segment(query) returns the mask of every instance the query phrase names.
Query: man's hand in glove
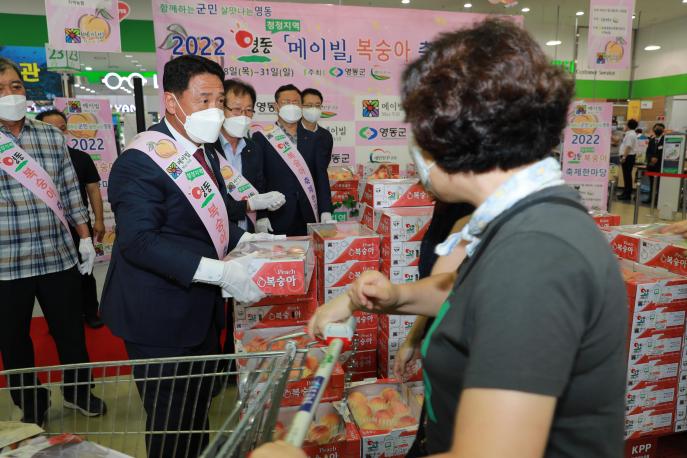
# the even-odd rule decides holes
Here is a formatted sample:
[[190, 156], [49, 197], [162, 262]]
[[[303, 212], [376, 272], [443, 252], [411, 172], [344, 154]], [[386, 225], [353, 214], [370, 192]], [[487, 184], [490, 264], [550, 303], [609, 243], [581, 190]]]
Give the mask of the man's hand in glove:
[[91, 237], [80, 239], [78, 251], [82, 262], [78, 264], [78, 268], [79, 272], [83, 275], [88, 275], [92, 274], [96, 253]]
[[273, 232], [273, 229], [270, 222], [269, 218], [261, 218], [256, 221], [255, 227], [255, 231], [258, 233], [269, 233]]
[[254, 255], [248, 255], [227, 261], [221, 261], [203, 257], [194, 276], [194, 282], [200, 282], [220, 286], [224, 297], [232, 297], [238, 301], [244, 303], [249, 304], [257, 302], [265, 296], [253, 281], [250, 273], [248, 269], [250, 259]]
[[248, 203], [249, 211], [257, 211], [264, 210], [275, 211], [282, 207], [285, 203], [285, 197], [282, 193], [275, 191], [255, 195], [247, 199]]

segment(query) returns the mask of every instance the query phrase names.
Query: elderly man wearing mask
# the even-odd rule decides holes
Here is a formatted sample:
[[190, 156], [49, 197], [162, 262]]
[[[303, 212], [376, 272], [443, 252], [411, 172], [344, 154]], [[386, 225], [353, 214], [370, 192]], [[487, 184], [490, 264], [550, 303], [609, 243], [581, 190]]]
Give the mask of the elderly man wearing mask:
[[[57, 347], [61, 363], [66, 364], [88, 362], [82, 318], [81, 296], [73, 293], [81, 289], [80, 274], [91, 274], [95, 258], [95, 252], [87, 223], [88, 215], [80, 195], [77, 177], [68, 152], [64, 135], [52, 125], [26, 118], [26, 91], [16, 64], [6, 58], [0, 58], [0, 172], [0, 300], [0, 349], [5, 370], [34, 367], [34, 352], [30, 331], [33, 307], [37, 298]], [[50, 402], [50, 394], [32, 374], [9, 376], [9, 385], [25, 387], [11, 390], [12, 401], [23, 411], [22, 421], [42, 425]], [[63, 389], [64, 405], [88, 416], [97, 416], [107, 412], [104, 402], [90, 393], [90, 387], [86, 384], [76, 388]], [[64, 382], [88, 381], [88, 372], [66, 371]], [[77, 250], [72, 240], [70, 226], [77, 232], [80, 239]], [[78, 264], [77, 251], [84, 262]]]
[[220, 168], [228, 193], [227, 205], [229, 213], [229, 219], [244, 230], [255, 231], [257, 226], [261, 232], [267, 232], [266, 228], [269, 224], [267, 211], [276, 211], [285, 204], [285, 196], [278, 191], [264, 192], [265, 182], [263, 173], [264, 153], [248, 136], [256, 101], [256, 91], [251, 85], [236, 79], [224, 80], [225, 102], [224, 109], [225, 119], [219, 140], [214, 146], [219, 153]]
[[[224, 296], [248, 303], [259, 300], [263, 295], [252, 280], [243, 258], [224, 261], [226, 254], [241, 242], [275, 237], [267, 234], [250, 235], [229, 221], [226, 203], [227, 192], [214, 147], [225, 119], [223, 109], [225, 102], [222, 68], [215, 62], [198, 56], [184, 55], [165, 63], [163, 79], [165, 117], [161, 122], [135, 137], [115, 163], [110, 176], [109, 199], [115, 216], [117, 232], [101, 303], [102, 316], [114, 334], [124, 339], [130, 359], [196, 356], [219, 353], [219, 332], [225, 325]], [[135, 365], [134, 372], [147, 417], [146, 429], [158, 433], [145, 435], [149, 457], [198, 456], [208, 440], [208, 420], [209, 401], [214, 380], [212, 376], [187, 377], [214, 373], [216, 364]], [[150, 381], [155, 377], [166, 377], [160, 381]]]

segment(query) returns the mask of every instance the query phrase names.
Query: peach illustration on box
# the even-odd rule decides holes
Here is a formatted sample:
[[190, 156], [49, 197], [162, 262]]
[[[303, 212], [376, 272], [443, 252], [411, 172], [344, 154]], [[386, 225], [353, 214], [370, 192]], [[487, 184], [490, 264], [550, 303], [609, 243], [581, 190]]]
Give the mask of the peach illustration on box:
[[576, 134], [583, 135], [592, 135], [596, 130], [595, 125], [599, 123], [599, 120], [597, 116], [591, 113], [587, 113], [586, 105], [576, 105], [573, 115], [569, 117], [569, 123], [572, 127], [572, 131]]
[[99, 43], [104, 42], [110, 37], [111, 31], [110, 21], [114, 19], [113, 15], [105, 8], [97, 8], [93, 14], [85, 14], [79, 17], [77, 23], [77, 27], [71, 27], [65, 28], [65, 43]]

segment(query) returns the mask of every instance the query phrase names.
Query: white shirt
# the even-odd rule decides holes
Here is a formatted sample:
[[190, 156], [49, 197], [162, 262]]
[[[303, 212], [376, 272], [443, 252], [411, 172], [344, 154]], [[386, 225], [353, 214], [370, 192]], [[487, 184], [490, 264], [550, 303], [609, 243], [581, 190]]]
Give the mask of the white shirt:
[[[244, 138], [240, 138], [235, 151], [228, 140], [220, 133], [219, 139], [224, 152], [225, 157], [234, 170], [240, 174], [242, 174], [242, 153], [246, 146], [246, 142]], [[247, 218], [245, 218], [237, 222], [237, 224], [242, 230], [247, 230]]]
[[637, 142], [638, 134], [633, 130], [628, 130], [625, 134], [619, 150], [620, 155], [623, 156], [625, 155], [625, 151], [629, 146], [631, 151], [627, 154], [632, 156], [636, 155]]

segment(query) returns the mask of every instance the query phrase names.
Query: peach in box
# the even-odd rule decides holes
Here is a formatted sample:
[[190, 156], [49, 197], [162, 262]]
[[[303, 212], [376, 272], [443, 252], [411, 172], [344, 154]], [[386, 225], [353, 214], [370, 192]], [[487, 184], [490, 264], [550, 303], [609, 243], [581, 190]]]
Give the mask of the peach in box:
[[306, 238], [292, 238], [287, 240], [277, 241], [267, 241], [245, 242], [239, 245], [227, 256], [227, 260], [248, 255], [252, 256], [249, 261], [248, 270], [255, 284], [267, 295], [300, 295], [306, 293], [310, 280], [314, 259], [310, 241]]
[[420, 408], [416, 401], [409, 396], [410, 391], [404, 386], [398, 393], [399, 385], [389, 380], [378, 380], [373, 383], [364, 383], [353, 387], [348, 397], [348, 403], [354, 420], [359, 429], [362, 441], [362, 456], [375, 458], [382, 457], [400, 457], [406, 455], [415, 438]]
[[[351, 419], [348, 411], [339, 412], [337, 403], [323, 402], [317, 408], [311, 425], [301, 448], [308, 457], [317, 458], [327, 457], [354, 458], [360, 458], [360, 436], [357, 429]], [[286, 407], [279, 410], [277, 427], [273, 436], [274, 440], [283, 439], [285, 435], [285, 429], [283, 425], [290, 425], [298, 411], [298, 407]]]
[[308, 232], [312, 235], [315, 248], [315, 253], [319, 261], [330, 264], [341, 263], [352, 260], [363, 261], [374, 261], [379, 259], [380, 253], [380, 240], [377, 234], [357, 222], [341, 222], [343, 223], [314, 224], [308, 225]]

